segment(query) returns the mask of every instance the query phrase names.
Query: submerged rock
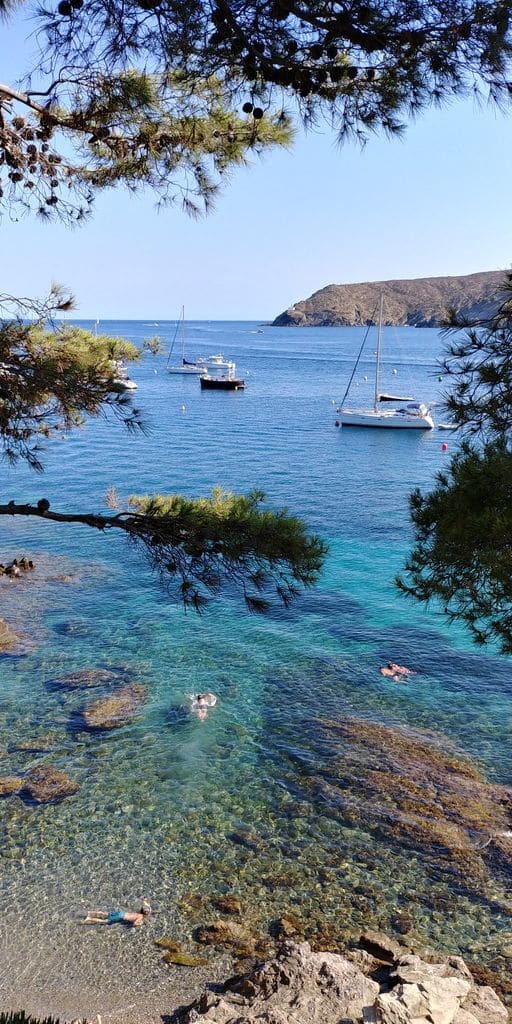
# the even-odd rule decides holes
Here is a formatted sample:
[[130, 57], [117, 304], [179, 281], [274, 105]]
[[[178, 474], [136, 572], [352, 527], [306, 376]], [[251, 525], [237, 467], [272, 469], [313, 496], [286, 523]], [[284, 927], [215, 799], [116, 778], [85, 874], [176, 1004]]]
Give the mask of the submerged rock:
[[9, 745], [8, 749], [10, 753], [16, 752], [21, 753], [46, 753], [58, 749], [64, 743], [64, 737], [60, 732], [50, 730], [46, 733], [24, 740], [18, 740]]
[[162, 937], [162, 938], [154, 940], [154, 945], [158, 947], [166, 950], [173, 953], [178, 953], [182, 952], [181, 943], [171, 938], [167, 937]]
[[254, 935], [246, 925], [228, 920], [219, 920], [211, 924], [198, 928], [194, 936], [197, 942], [207, 945], [215, 945], [236, 950], [245, 954], [252, 954], [259, 945], [259, 937]]
[[177, 952], [168, 951], [163, 957], [163, 961], [166, 963], [175, 965], [191, 967], [196, 967], [205, 966], [209, 961], [205, 958], [185, 953], [181, 951]]
[[129, 722], [136, 714], [147, 698], [147, 691], [145, 687], [139, 684], [132, 684], [119, 689], [107, 697], [97, 699], [83, 709], [83, 717], [86, 727], [90, 729], [107, 730], [117, 728]]
[[304, 937], [304, 925], [295, 915], [285, 914], [280, 917], [272, 926], [272, 931], [278, 940], [283, 940], [291, 938]]
[[80, 789], [79, 785], [67, 776], [64, 772], [49, 765], [39, 765], [30, 770], [23, 784], [22, 793], [38, 803], [45, 803], [59, 801], [76, 793]]
[[84, 637], [91, 633], [91, 624], [88, 620], [78, 619], [74, 619], [55, 623], [53, 627], [54, 631], [61, 636]]
[[51, 681], [53, 685], [63, 688], [72, 689], [92, 688], [104, 686], [113, 685], [120, 681], [120, 675], [118, 671], [99, 668], [90, 668], [72, 672], [63, 676], [57, 677]]
[[24, 779], [22, 778], [5, 776], [6, 777], [0, 777], [0, 797], [6, 797], [14, 794], [20, 792], [24, 785]]
[[9, 650], [17, 644], [21, 639], [2, 618], [0, 620], [0, 652]]
[[213, 904], [221, 913], [237, 915], [241, 914], [241, 903], [239, 898], [229, 895], [213, 897], [212, 902]]
[[181, 943], [176, 940], [167, 937], [163, 937], [154, 941], [154, 945], [166, 951], [163, 957], [163, 962], [181, 966], [197, 967], [206, 965], [208, 962], [206, 958], [184, 952], [181, 946]]
[[470, 892], [480, 892], [488, 877], [488, 868], [493, 865], [509, 869], [512, 864], [512, 838], [511, 833], [512, 789], [485, 781], [474, 762], [458, 752], [443, 736], [402, 727], [392, 728], [370, 721], [348, 718], [343, 721], [322, 721], [323, 732], [333, 753], [328, 780], [319, 780], [318, 786], [324, 805], [353, 822], [364, 822], [365, 829], [401, 846], [411, 848], [423, 859], [435, 864], [436, 871], [441, 870]]

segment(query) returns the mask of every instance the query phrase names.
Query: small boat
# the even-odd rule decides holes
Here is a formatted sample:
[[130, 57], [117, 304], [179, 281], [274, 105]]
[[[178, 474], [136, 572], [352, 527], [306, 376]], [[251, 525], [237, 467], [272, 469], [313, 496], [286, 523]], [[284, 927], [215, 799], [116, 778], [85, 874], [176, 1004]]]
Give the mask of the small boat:
[[200, 376], [200, 383], [201, 389], [208, 390], [229, 390], [233, 391], [245, 389], [245, 380], [236, 376], [236, 364], [231, 361], [227, 361], [223, 360], [221, 364], [217, 363], [212, 369], [205, 372]]
[[112, 391], [136, 390], [138, 386], [130, 377], [125, 366], [121, 361], [114, 361], [114, 375], [112, 385]]
[[[170, 349], [167, 361], [166, 368], [168, 372], [173, 374], [196, 375], [201, 372], [196, 361], [187, 360], [185, 357], [185, 343], [186, 339], [185, 334], [184, 306], [182, 306], [180, 318], [177, 322], [173, 340]], [[181, 348], [182, 358], [180, 363], [170, 365], [170, 362], [178, 335], [181, 337]]]
[[446, 423], [441, 423], [437, 424], [437, 430], [452, 431], [458, 429], [458, 424], [454, 423]]
[[[381, 393], [379, 380], [380, 372], [383, 309], [383, 296], [381, 296], [378, 329], [375, 371], [375, 394], [373, 408], [348, 408], [344, 405], [362, 353], [366, 336], [361, 347], [348, 385], [341, 405], [337, 410], [338, 424], [344, 426], [405, 429], [432, 429], [434, 425], [431, 413], [431, 407], [410, 397], [398, 396]], [[386, 403], [399, 403], [398, 407], [383, 407]]]
[[[223, 372], [230, 364], [224, 359], [223, 355], [219, 353], [206, 357], [199, 357], [194, 360], [187, 359], [185, 355], [186, 345], [186, 338], [184, 312], [184, 307], [182, 307], [181, 314], [179, 319], [176, 325], [176, 329], [169, 353], [166, 366], [167, 372], [173, 374], [197, 376], [219, 369], [219, 372]], [[170, 364], [170, 362], [178, 335], [181, 339], [181, 362], [174, 364]]]

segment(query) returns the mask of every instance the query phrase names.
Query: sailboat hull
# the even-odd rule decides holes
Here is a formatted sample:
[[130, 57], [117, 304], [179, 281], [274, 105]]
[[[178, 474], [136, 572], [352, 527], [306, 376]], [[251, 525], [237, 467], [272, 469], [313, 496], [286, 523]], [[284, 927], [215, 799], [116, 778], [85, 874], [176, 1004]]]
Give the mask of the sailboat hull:
[[196, 376], [205, 372], [204, 364], [200, 366], [193, 364], [195, 365], [187, 365], [179, 366], [181, 365], [171, 366], [167, 367], [167, 372], [171, 374], [190, 375], [194, 375]]
[[338, 419], [342, 426], [403, 429], [432, 429], [434, 425], [431, 415], [427, 412], [422, 414], [412, 414], [394, 409], [387, 410], [345, 409], [340, 412]]

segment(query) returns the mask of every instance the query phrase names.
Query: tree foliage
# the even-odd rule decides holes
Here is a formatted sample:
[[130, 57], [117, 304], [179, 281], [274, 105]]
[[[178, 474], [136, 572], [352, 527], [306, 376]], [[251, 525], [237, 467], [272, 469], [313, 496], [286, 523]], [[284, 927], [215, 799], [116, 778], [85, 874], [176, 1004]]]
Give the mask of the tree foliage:
[[45, 219], [60, 218], [77, 224], [88, 215], [96, 191], [122, 183], [133, 191], [148, 186], [167, 204], [181, 200], [189, 213], [196, 216], [203, 207], [208, 210], [218, 190], [220, 181], [232, 168], [245, 162], [250, 152], [259, 153], [274, 145], [288, 145], [292, 138], [291, 122], [282, 108], [261, 121], [239, 115], [229, 107], [219, 82], [213, 76], [198, 81], [170, 71], [151, 73], [131, 67], [111, 71], [106, 68], [100, 71], [86, 67], [58, 72], [47, 88], [22, 92], [0, 83], [0, 209], [32, 210]]
[[[95, 335], [76, 326], [63, 322], [48, 325], [48, 316], [73, 308], [73, 298], [55, 285], [48, 299], [38, 304], [31, 301], [0, 296], [0, 308], [16, 308], [18, 317], [0, 320], [0, 444], [3, 455], [12, 464], [24, 458], [34, 470], [42, 470], [42, 450], [46, 441], [57, 436], [66, 436], [70, 430], [83, 424], [86, 417], [111, 412], [130, 430], [145, 429], [141, 411], [135, 407], [126, 392], [115, 390], [119, 359], [140, 359], [140, 349], [125, 340], [104, 335]], [[29, 321], [21, 317], [30, 313], [36, 317]]]
[[411, 513], [415, 528], [415, 547], [406, 564], [407, 582], [401, 580], [399, 585], [403, 591], [428, 604], [435, 597], [452, 620], [460, 620], [467, 625], [477, 643], [498, 642], [503, 653], [512, 653], [512, 452], [502, 439], [488, 444], [480, 452], [466, 442], [452, 459], [448, 472], [438, 475], [435, 488], [425, 497], [417, 490], [411, 495]]
[[497, 298], [497, 307], [493, 316], [487, 321], [473, 321], [460, 317], [455, 310], [450, 313], [446, 333], [448, 340], [447, 354], [443, 362], [444, 373], [450, 387], [449, 393], [445, 397], [445, 405], [452, 419], [469, 434], [485, 438], [504, 437], [509, 433], [512, 425], [512, 273], [508, 273], [504, 279], [502, 290]]
[[[4, 161], [4, 201], [35, 206], [43, 216], [60, 215], [82, 218], [98, 189], [124, 180], [131, 188], [147, 182], [168, 201], [182, 195], [194, 205], [197, 197], [208, 204], [222, 175], [250, 151], [290, 141], [290, 125], [282, 103], [291, 99], [307, 122], [324, 114], [343, 140], [351, 135], [363, 140], [374, 130], [400, 134], [406, 120], [428, 106], [458, 95], [477, 94], [505, 106], [511, 101], [511, 5], [500, 0], [449, 0], [442, 5], [410, 0], [147, 0], [60, 0], [35, 9], [40, 58], [37, 67], [19, 70], [30, 73], [23, 92], [9, 84], [0, 85], [0, 145]], [[1, 0], [6, 13], [19, 7], [17, 0]], [[35, 13], [29, 1], [21, 9]]]
[[449, 346], [443, 366], [452, 390], [446, 396], [446, 407], [465, 435], [460, 450], [451, 460], [447, 472], [438, 474], [435, 488], [424, 496], [418, 489], [411, 494], [410, 505], [415, 532], [415, 545], [397, 582], [402, 591], [422, 602], [439, 601], [450, 618], [465, 623], [478, 645], [496, 641], [504, 653], [512, 653], [512, 280], [510, 273], [504, 282], [502, 298], [493, 316], [487, 321], [469, 323], [452, 312], [448, 332]]
[[[165, 587], [180, 598], [186, 608], [203, 611], [211, 594], [216, 596], [222, 588], [241, 590], [248, 610], [259, 614], [268, 611], [275, 600], [287, 607], [303, 588], [312, 586], [317, 580], [326, 554], [326, 545], [318, 538], [308, 533], [302, 521], [284, 509], [274, 512], [261, 507], [265, 494], [256, 491], [246, 496], [234, 495], [216, 487], [209, 498], [192, 499], [177, 495], [132, 496], [126, 508], [109, 515], [100, 514], [64, 513], [52, 510], [48, 501], [42, 498], [36, 505], [20, 505], [13, 502], [0, 506], [0, 515], [34, 516], [55, 522], [83, 524], [101, 531], [120, 530], [145, 556]], [[119, 504], [112, 492], [108, 502], [114, 509]]]

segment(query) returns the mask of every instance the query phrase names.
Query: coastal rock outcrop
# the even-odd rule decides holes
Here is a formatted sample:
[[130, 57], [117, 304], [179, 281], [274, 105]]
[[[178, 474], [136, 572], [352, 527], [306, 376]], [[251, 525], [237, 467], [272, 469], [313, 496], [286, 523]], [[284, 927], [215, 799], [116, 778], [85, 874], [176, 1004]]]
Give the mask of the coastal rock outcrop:
[[145, 701], [147, 696], [147, 691], [145, 687], [139, 684], [132, 684], [118, 689], [109, 696], [95, 700], [85, 707], [83, 711], [83, 717], [86, 728], [94, 730], [108, 730], [120, 727], [131, 720]]
[[338, 954], [313, 952], [307, 942], [296, 944], [289, 942], [284, 945], [276, 957], [246, 974], [227, 981], [221, 993], [206, 991], [196, 1001], [173, 1016], [174, 1024], [256, 1024], [331, 1024], [342, 1021], [347, 1024], [465, 1024], [505, 1024], [508, 1018], [507, 1009], [493, 990], [476, 985], [462, 959], [446, 957], [441, 963], [430, 963], [410, 954], [401, 954], [383, 978], [381, 971], [378, 982], [369, 977], [352, 961]]
[[291, 306], [274, 320], [272, 326], [363, 326], [374, 322], [381, 295], [384, 299], [384, 324], [437, 327], [450, 307], [470, 318], [482, 318], [491, 314], [497, 306], [505, 275], [503, 271], [488, 271], [471, 275], [329, 285]]

